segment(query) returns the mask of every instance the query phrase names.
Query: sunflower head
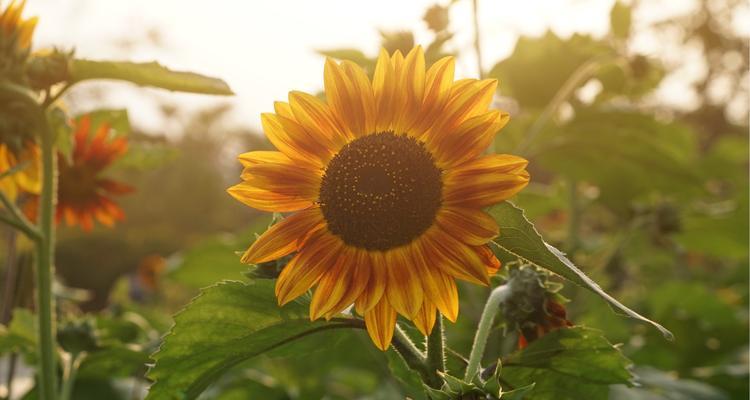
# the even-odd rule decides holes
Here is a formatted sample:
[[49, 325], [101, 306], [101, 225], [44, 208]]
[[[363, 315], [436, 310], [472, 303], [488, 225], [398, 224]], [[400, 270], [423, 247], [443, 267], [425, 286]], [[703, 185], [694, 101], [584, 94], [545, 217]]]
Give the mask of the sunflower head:
[[35, 17], [23, 20], [21, 17], [25, 4], [25, 0], [19, 1], [13, 0], [4, 10], [0, 10], [0, 75], [4, 78], [16, 81], [23, 75], [23, 70], [26, 61], [29, 55], [33, 33], [38, 19]]
[[[127, 141], [124, 137], [110, 138], [110, 126], [105, 123], [100, 124], [95, 132], [91, 132], [92, 125], [90, 116], [86, 115], [74, 122], [74, 146], [70, 160], [60, 153], [58, 157], [58, 192], [57, 221], [64, 220], [68, 226], [79, 225], [87, 231], [92, 229], [95, 220], [106, 226], [112, 227], [116, 221], [124, 220], [124, 211], [110, 197], [132, 192], [133, 187], [102, 176], [103, 171], [127, 151]], [[34, 197], [26, 206], [26, 212], [31, 218], [35, 217], [38, 198]]]
[[486, 244], [499, 233], [495, 221], [481, 209], [517, 194], [529, 181], [525, 159], [510, 155], [482, 155], [496, 133], [508, 122], [508, 113], [488, 109], [498, 84], [495, 80], [454, 80], [454, 59], [447, 56], [426, 69], [423, 50], [418, 46], [406, 54], [382, 50], [371, 80], [357, 64], [326, 60], [324, 75], [326, 101], [305, 93], [291, 91], [288, 102], [276, 102], [275, 112], [261, 115], [265, 134], [279, 151], [252, 151], [238, 156], [243, 165], [242, 182], [230, 188], [229, 193], [243, 203], [261, 210], [292, 213], [258, 238], [242, 257], [244, 263], [262, 263], [294, 254], [277, 279], [276, 296], [282, 306], [315, 286], [310, 311], [310, 319], [330, 318], [352, 304], [363, 317], [372, 340], [382, 350], [388, 349], [398, 313], [411, 320], [426, 336], [431, 330], [438, 312], [454, 322], [458, 314], [457, 279], [485, 285], [501, 265]]

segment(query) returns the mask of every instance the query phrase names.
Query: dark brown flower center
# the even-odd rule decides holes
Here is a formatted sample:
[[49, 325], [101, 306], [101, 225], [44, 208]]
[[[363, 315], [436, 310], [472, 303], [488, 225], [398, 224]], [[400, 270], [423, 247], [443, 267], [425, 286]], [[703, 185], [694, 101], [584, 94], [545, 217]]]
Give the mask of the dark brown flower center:
[[407, 244], [420, 235], [432, 225], [441, 203], [442, 186], [441, 171], [437, 168], [431, 155], [420, 141], [410, 137], [389, 132], [381, 132], [359, 138], [345, 145], [328, 164], [320, 187], [319, 201], [329, 229], [348, 245], [369, 250], [385, 250]]

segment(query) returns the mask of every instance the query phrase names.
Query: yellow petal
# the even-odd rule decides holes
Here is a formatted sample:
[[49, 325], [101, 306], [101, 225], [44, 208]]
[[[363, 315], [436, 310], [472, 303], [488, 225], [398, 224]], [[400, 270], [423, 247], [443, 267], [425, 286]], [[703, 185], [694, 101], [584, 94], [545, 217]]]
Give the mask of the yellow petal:
[[436, 266], [436, 262], [427, 258], [423, 244], [419, 243], [413, 254], [413, 265], [419, 272], [424, 290], [425, 299], [435, 304], [442, 314], [451, 321], [455, 322], [458, 315], [459, 305], [457, 287], [454, 278], [446, 273]]
[[387, 282], [386, 293], [389, 302], [397, 312], [411, 319], [420, 308], [423, 298], [423, 290], [420, 281], [420, 277], [410, 261], [411, 244], [390, 250], [385, 254], [387, 266], [387, 274], [388, 278]]
[[509, 121], [509, 114], [494, 110], [473, 117], [466, 120], [457, 127], [454, 132], [448, 135], [442, 135], [429, 140], [427, 144], [435, 158], [439, 168], [446, 170], [480, 156], [491, 144], [496, 134]]
[[377, 109], [376, 122], [376, 131], [387, 131], [391, 129], [395, 117], [396, 109], [394, 102], [396, 81], [394, 67], [390, 57], [385, 49], [381, 49], [376, 65], [373, 77], [373, 90]]
[[319, 141], [311, 136], [294, 120], [280, 114], [278, 115], [267, 113], [261, 114], [261, 120], [264, 132], [269, 141], [281, 152], [290, 158], [311, 164], [322, 168], [333, 155], [333, 151], [327, 147], [325, 141]]
[[337, 255], [343, 249], [343, 244], [338, 237], [330, 233], [325, 228], [314, 232], [297, 255], [284, 267], [276, 282], [275, 291], [278, 303], [283, 305], [298, 297], [311, 288], [334, 263]]
[[495, 204], [511, 197], [525, 187], [529, 181], [529, 175], [525, 168], [528, 163], [525, 159], [511, 155], [496, 155], [482, 157], [463, 164], [458, 167], [448, 170], [443, 176], [444, 189], [443, 198], [445, 206], [457, 206], [471, 208], [480, 208]]
[[241, 261], [244, 263], [260, 263], [277, 259], [299, 250], [307, 236], [313, 229], [323, 226], [324, 220], [320, 208], [315, 207], [307, 210], [300, 211], [289, 216], [271, 227], [257, 239], [243, 255]]
[[473, 248], [455, 239], [452, 234], [447, 233], [437, 226], [433, 226], [425, 233], [419, 242], [422, 244], [424, 253], [428, 260], [434, 260], [436, 266], [449, 275], [459, 279], [482, 285], [489, 285], [489, 279], [485, 262]]
[[349, 141], [353, 139], [352, 134], [335, 119], [328, 106], [316, 97], [302, 92], [294, 91], [289, 93], [289, 103], [296, 120], [302, 128], [312, 136], [318, 138], [325, 139], [331, 143], [333, 150], [337, 151]]
[[429, 336], [435, 324], [437, 311], [435, 305], [430, 302], [429, 300], [425, 300], [424, 303], [413, 319], [415, 325], [424, 336]]
[[359, 265], [358, 249], [346, 246], [338, 258], [335, 265], [324, 274], [315, 290], [310, 307], [310, 318], [314, 320], [324, 315], [329, 318], [353, 303], [367, 284], [369, 275], [369, 268]]
[[457, 238], [465, 243], [472, 245], [482, 245], [497, 237], [499, 230], [497, 224], [493, 218], [480, 209], [475, 209], [452, 207], [442, 207], [439, 211], [436, 217], [436, 221], [444, 231], [452, 234]]
[[361, 265], [369, 267], [370, 271], [368, 283], [361, 294], [356, 300], [355, 305], [357, 312], [361, 315], [363, 315], [374, 307], [384, 294], [387, 282], [387, 267], [384, 255], [380, 252], [362, 252], [367, 256], [361, 259]]
[[365, 315], [365, 322], [368, 333], [375, 345], [382, 351], [386, 351], [390, 345], [395, 327], [396, 321], [396, 312], [392, 306], [388, 303], [387, 299], [384, 295], [379, 302], [369, 311]]

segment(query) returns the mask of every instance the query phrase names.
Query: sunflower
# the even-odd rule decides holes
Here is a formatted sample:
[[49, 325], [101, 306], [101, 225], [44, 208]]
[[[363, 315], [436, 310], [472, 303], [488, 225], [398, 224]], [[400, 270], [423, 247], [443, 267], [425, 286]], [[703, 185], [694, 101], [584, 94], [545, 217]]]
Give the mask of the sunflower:
[[[94, 220], [111, 227], [117, 221], [123, 220], [125, 216], [123, 211], [109, 196], [130, 193], [134, 188], [116, 181], [101, 177], [99, 174], [127, 151], [127, 140], [123, 137], [109, 139], [110, 127], [107, 123], [100, 124], [95, 133], [91, 135], [91, 119], [88, 114], [74, 121], [75, 128], [73, 153], [70, 161], [61, 153], [58, 157], [58, 202], [56, 214], [57, 223], [64, 220], [68, 226], [80, 225], [86, 232], [93, 228]], [[39, 196], [35, 196], [26, 204], [25, 211], [30, 218], [35, 219]]]
[[26, 142], [28, 143], [16, 152], [12, 151], [12, 147], [0, 142], [0, 173], [6, 173], [9, 175], [0, 179], [0, 191], [11, 200], [15, 200], [20, 192], [25, 192], [37, 194], [41, 191], [40, 166], [41, 161], [39, 148], [31, 142]]
[[508, 113], [488, 109], [497, 87], [496, 80], [454, 80], [454, 59], [446, 56], [425, 71], [424, 51], [417, 46], [405, 57], [397, 50], [392, 56], [382, 49], [371, 81], [357, 64], [326, 60], [324, 74], [326, 102], [306, 93], [290, 92], [288, 103], [276, 102], [275, 112], [261, 115], [265, 134], [279, 151], [252, 151], [238, 156], [243, 166], [242, 182], [228, 189], [229, 194], [247, 205], [264, 211], [292, 213], [257, 239], [241, 258], [244, 263], [260, 263], [295, 253], [276, 281], [276, 296], [281, 306], [316, 286], [310, 306], [310, 319], [330, 318], [354, 303], [356, 311], [364, 317], [367, 331], [378, 348], [386, 350], [391, 341], [398, 313], [411, 320], [424, 335], [430, 334], [438, 311], [453, 322], [458, 314], [457, 279], [485, 285], [501, 265], [486, 244], [499, 233], [495, 221], [481, 209], [513, 196], [528, 183], [527, 160], [511, 155], [482, 155], [497, 131], [509, 121]]
[[8, 45], [12, 42], [18, 50], [27, 50], [30, 48], [32, 36], [38, 20], [36, 16], [25, 20], [24, 21], [21, 17], [26, 1], [24, 0], [19, 2], [14, 0], [10, 3], [8, 7], [0, 13], [0, 35], [2, 35], [3, 43]]

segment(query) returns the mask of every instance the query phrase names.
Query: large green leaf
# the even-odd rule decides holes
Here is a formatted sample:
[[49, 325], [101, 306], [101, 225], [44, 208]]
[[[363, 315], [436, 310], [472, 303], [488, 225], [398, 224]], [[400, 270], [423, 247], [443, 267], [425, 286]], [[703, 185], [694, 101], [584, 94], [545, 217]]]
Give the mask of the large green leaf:
[[650, 324], [659, 329], [666, 338], [672, 340], [673, 334], [659, 324], [637, 313], [624, 305], [607, 293], [595, 282], [576, 266], [559, 250], [545, 242], [533, 225], [525, 216], [522, 210], [509, 202], [504, 202], [490, 208], [488, 212], [495, 219], [499, 226], [500, 234], [493, 243], [494, 252], [502, 259], [511, 260], [520, 258], [540, 267], [548, 270], [594, 292], [615, 307], [631, 317]]
[[175, 91], [206, 94], [225, 95], [234, 94], [223, 80], [190, 72], [176, 71], [170, 70], [156, 62], [139, 63], [120, 61], [99, 61], [80, 59], [72, 60], [71, 77], [72, 82], [96, 79], [107, 79], [127, 81], [143, 86], [150, 86]]
[[630, 384], [632, 379], [629, 369], [631, 362], [597, 330], [581, 327], [556, 330], [531, 343], [527, 348], [513, 354], [503, 362], [504, 366], [500, 374], [503, 380], [516, 388], [536, 383], [524, 398], [530, 400], [576, 400], [585, 399], [590, 400], [607, 399], [610, 384]]
[[240, 363], [261, 354], [267, 353], [306, 336], [319, 332], [358, 326], [352, 320], [338, 319], [327, 322], [322, 321], [310, 322], [306, 305], [294, 302], [282, 307], [277, 307], [272, 281], [257, 281], [251, 284], [233, 281], [225, 281], [206, 289], [183, 310], [175, 316], [175, 323], [158, 352], [152, 356], [156, 363], [147, 374], [154, 382], [146, 399], [194, 399], [225, 372]]

